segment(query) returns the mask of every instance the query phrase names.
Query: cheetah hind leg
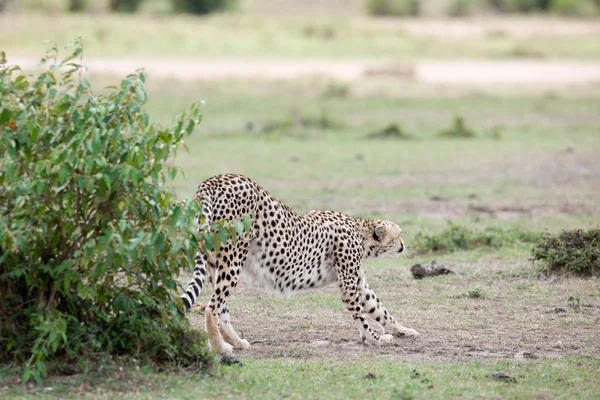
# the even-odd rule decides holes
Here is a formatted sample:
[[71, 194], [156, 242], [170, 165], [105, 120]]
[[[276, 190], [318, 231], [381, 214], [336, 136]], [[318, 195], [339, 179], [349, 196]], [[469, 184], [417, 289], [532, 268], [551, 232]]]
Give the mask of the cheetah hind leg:
[[220, 331], [225, 341], [230, 344], [237, 349], [247, 349], [251, 346], [247, 340], [240, 338], [233, 328], [230, 321], [230, 317], [229, 310], [226, 303], [219, 318], [219, 323]]

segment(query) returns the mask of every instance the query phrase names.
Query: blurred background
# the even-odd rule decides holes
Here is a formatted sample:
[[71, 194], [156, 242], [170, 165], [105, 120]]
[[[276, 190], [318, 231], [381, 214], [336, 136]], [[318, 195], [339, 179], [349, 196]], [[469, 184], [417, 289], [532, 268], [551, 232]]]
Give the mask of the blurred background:
[[198, 183], [211, 175], [228, 172], [247, 174], [298, 211], [327, 208], [358, 215], [395, 219], [402, 224], [409, 238], [417, 231], [438, 231], [450, 220], [481, 227], [496, 226], [527, 230], [596, 226], [600, 220], [600, 41], [600, 0], [272, 0], [0, 0], [0, 49], [6, 51], [9, 61], [32, 70], [49, 47], [42, 40], [55, 40], [60, 49], [77, 36], [82, 36], [85, 58], [94, 86], [101, 90], [142, 66], [148, 71], [149, 114], [163, 125], [195, 101], [203, 100], [204, 122], [175, 161], [184, 168], [185, 175], [175, 182], [180, 196], [192, 196]]

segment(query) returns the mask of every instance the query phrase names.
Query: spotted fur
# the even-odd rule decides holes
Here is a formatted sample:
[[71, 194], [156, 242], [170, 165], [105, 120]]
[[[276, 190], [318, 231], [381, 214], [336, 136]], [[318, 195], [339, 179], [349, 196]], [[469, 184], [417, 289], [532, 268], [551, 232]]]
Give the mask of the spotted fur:
[[[419, 336], [418, 332], [400, 325], [385, 308], [368, 284], [360, 262], [365, 259], [398, 256], [405, 250], [400, 227], [390, 221], [357, 219], [333, 211], [312, 211], [307, 214], [298, 214], [276, 199], [258, 184], [245, 176], [228, 174], [209, 178], [200, 185], [195, 197], [201, 201], [203, 212], [209, 223], [223, 219], [242, 219], [247, 212], [252, 218], [251, 231], [242, 235], [234, 247], [231, 241], [223, 245], [217, 256], [198, 253], [192, 279], [182, 297], [186, 311], [192, 306], [198, 297], [208, 270], [211, 278], [212, 293], [205, 312], [209, 345], [219, 353], [231, 353], [234, 347], [244, 349], [250, 344], [236, 334], [231, 325], [227, 302], [237, 285], [242, 272], [253, 282], [261, 286], [267, 291], [288, 296], [307, 289], [318, 288], [336, 281], [341, 289], [342, 297], [356, 324], [362, 341], [368, 344], [390, 343], [393, 336]], [[383, 329], [383, 335], [372, 328], [367, 316]]]

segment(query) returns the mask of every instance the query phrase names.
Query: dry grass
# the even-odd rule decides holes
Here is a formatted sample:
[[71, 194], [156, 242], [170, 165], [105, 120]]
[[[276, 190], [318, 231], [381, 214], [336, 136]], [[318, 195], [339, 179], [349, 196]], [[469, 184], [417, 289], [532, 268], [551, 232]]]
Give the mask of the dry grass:
[[[531, 264], [524, 262], [504, 261], [499, 257], [488, 256], [476, 262], [456, 262], [451, 266], [460, 274], [414, 281], [408, 271], [408, 261], [404, 260], [395, 265], [389, 261], [384, 268], [369, 262], [366, 269], [370, 284], [387, 307], [403, 325], [419, 330], [422, 335], [420, 339], [395, 339], [393, 346], [378, 348], [366, 347], [360, 343], [354, 324], [341, 301], [339, 291], [335, 286], [310, 294], [288, 299], [270, 297], [243, 283], [231, 302], [233, 326], [253, 344], [250, 350], [236, 353], [242, 358], [279, 359], [279, 358], [325, 360], [341, 362], [369, 357], [378, 360], [410, 359], [467, 360], [482, 358], [500, 358], [511, 359], [525, 353], [537, 358], [563, 358], [569, 356], [591, 357], [600, 353], [600, 333], [597, 329], [600, 319], [600, 294], [597, 281], [574, 278], [548, 278], [532, 272]], [[568, 298], [576, 293], [589, 306], [587, 312], [576, 312], [568, 306]], [[194, 326], [203, 330], [203, 313], [199, 310], [191, 313], [189, 317]], [[567, 311], [557, 313], [553, 310], [558, 307]], [[468, 295], [476, 290], [480, 296]]]

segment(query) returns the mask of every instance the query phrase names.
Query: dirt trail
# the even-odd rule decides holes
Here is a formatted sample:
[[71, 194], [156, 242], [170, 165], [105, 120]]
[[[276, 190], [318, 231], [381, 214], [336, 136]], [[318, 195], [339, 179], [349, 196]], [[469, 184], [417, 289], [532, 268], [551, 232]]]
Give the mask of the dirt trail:
[[[478, 84], [482, 85], [507, 84], [555, 85], [600, 83], [600, 62], [592, 61], [549, 61], [527, 60], [503, 61], [438, 61], [386, 62], [314, 60], [310, 61], [275, 60], [210, 60], [188, 59], [107, 59], [96, 58], [85, 61], [90, 72], [98, 74], [105, 73], [122, 75], [130, 73], [141, 67], [145, 68], [151, 76], [159, 78], [172, 78], [184, 80], [201, 79], [253, 78], [268, 79], [293, 79], [318, 76], [343, 80], [354, 80], [366, 77], [391, 77], [419, 82], [437, 84]], [[26, 70], [34, 69], [38, 64], [37, 59], [19, 57], [8, 60]]]

